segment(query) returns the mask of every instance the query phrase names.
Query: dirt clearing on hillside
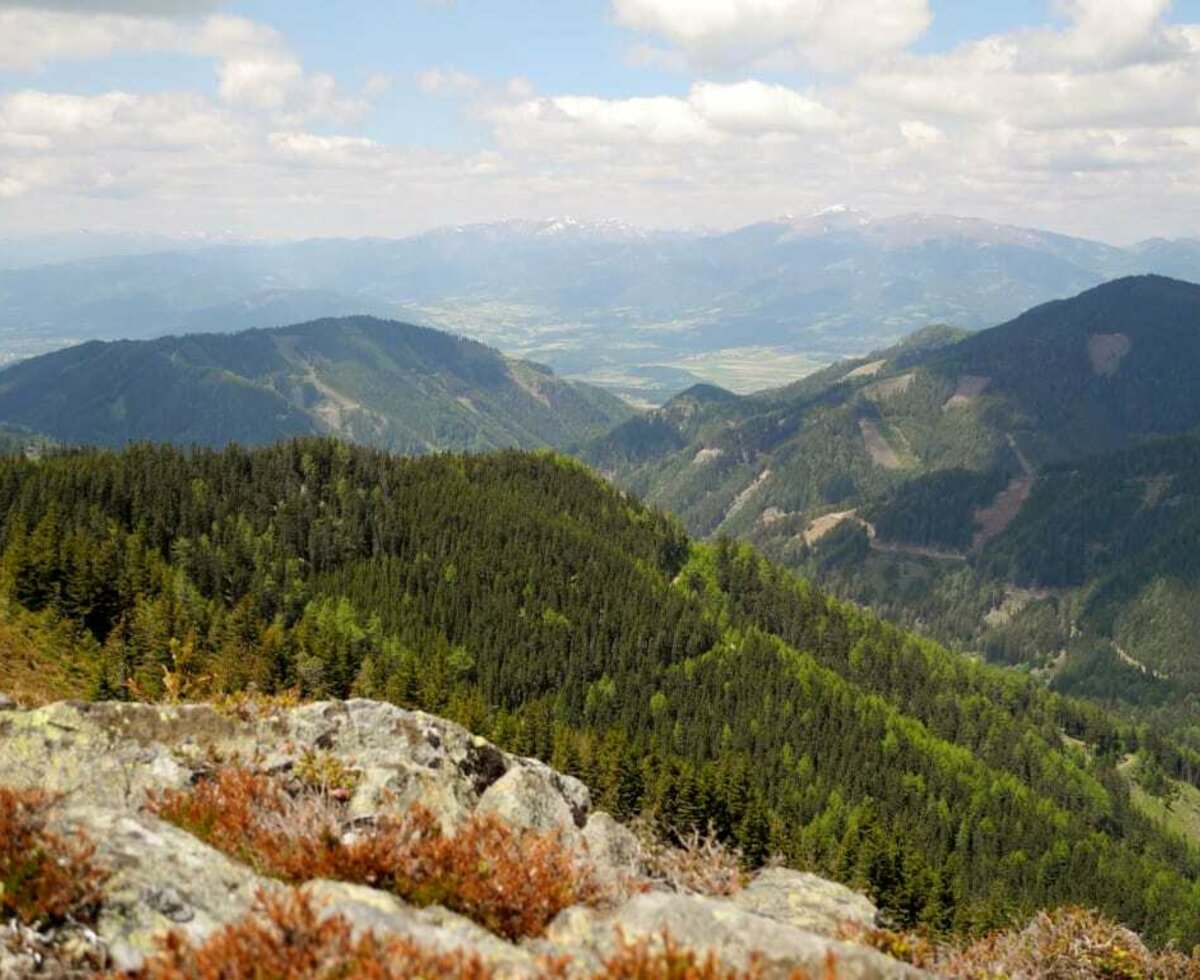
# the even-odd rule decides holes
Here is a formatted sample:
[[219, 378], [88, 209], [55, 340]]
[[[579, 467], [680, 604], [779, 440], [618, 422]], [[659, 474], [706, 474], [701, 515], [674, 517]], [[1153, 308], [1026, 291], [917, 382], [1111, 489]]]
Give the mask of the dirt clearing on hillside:
[[898, 454], [883, 436], [874, 422], [866, 419], [860, 419], [859, 424], [865, 446], [873, 462], [877, 465], [887, 469], [901, 469], [903, 464]]
[[949, 409], [969, 405], [980, 397], [986, 390], [990, 382], [990, 378], [986, 376], [972, 375], [968, 374], [961, 376], [958, 380], [955, 392], [944, 405], [942, 409]]
[[823, 515], [814, 519], [803, 533], [803, 537], [806, 544], [811, 547], [844, 521], [848, 519], [856, 518], [856, 510], [846, 510], [848, 511], [835, 512]]
[[992, 540], [1002, 534], [1015, 519], [1028, 498], [1033, 486], [1032, 476], [1023, 475], [1012, 480], [1004, 490], [1000, 492], [990, 505], [977, 511], [975, 517], [978, 529], [973, 537], [972, 550], [979, 551]]
[[1114, 376], [1121, 362], [1131, 349], [1132, 344], [1129, 336], [1123, 333], [1113, 333], [1109, 334], [1097, 333], [1089, 337], [1087, 348], [1089, 360], [1094, 374], [1103, 377]]

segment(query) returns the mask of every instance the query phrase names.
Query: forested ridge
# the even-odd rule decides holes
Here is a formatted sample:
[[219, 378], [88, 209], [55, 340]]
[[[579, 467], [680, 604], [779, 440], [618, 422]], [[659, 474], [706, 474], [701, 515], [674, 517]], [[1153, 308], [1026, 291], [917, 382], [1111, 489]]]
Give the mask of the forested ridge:
[[25, 428], [71, 444], [122, 446], [132, 441], [149, 440], [220, 447], [231, 441], [254, 445], [302, 435], [325, 434], [408, 453], [567, 446], [629, 417], [633, 410], [616, 396], [585, 384], [560, 378], [541, 365], [508, 357], [483, 344], [437, 330], [366, 316], [325, 319], [233, 334], [196, 334], [141, 341], [91, 342], [22, 361], [0, 370], [0, 428]]
[[1200, 857], [1188, 844], [1164, 834], [1136, 811], [1115, 765], [1131, 752], [1176, 777], [1198, 781], [1200, 754], [1158, 732], [1130, 725], [1016, 675], [976, 664], [829, 597], [739, 545], [691, 543], [676, 523], [558, 456], [517, 452], [405, 459], [328, 440], [304, 439], [259, 449], [196, 450], [135, 446], [119, 453], [76, 451], [0, 461], [0, 636], [10, 662], [38, 660], [63, 693], [111, 697], [203, 696], [226, 690], [299, 688], [305, 697], [364, 695], [448, 715], [513, 750], [538, 756], [586, 780], [601, 805], [624, 817], [647, 811], [675, 831], [711, 824], [757, 863], [773, 854], [869, 890], [898, 923], [944, 932], [980, 929], [1062, 901], [1100, 907], [1158, 941], [1200, 942]]

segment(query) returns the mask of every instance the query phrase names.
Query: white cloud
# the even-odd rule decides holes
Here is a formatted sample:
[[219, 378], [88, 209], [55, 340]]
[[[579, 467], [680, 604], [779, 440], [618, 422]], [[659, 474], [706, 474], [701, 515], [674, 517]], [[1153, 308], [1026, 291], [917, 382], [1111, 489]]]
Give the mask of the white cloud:
[[476, 76], [470, 73], [454, 69], [431, 68], [417, 73], [415, 80], [418, 87], [424, 94], [456, 96], [468, 95], [481, 89], [481, 82]]
[[370, 139], [337, 135], [325, 136], [300, 131], [290, 132], [275, 132], [268, 135], [268, 144], [281, 158], [323, 167], [350, 168], [378, 167], [387, 164], [387, 154], [378, 143]]
[[177, 25], [165, 19], [150, 19], [121, 15], [84, 16], [75, 13], [18, 8], [0, 10], [0, 70], [29, 71], [41, 69], [49, 62], [63, 60], [87, 60], [103, 58], [119, 50], [143, 51], [168, 49], [178, 45]]
[[616, 22], [641, 32], [657, 36], [676, 46], [694, 62], [701, 65], [802, 64], [827, 69], [841, 69], [908, 46], [924, 33], [932, 18], [926, 0], [612, 0]]
[[1161, 19], [1171, 5], [1171, 0], [1060, 0], [1057, 6], [1071, 21], [1071, 27], [1058, 38], [1053, 46], [1057, 54], [1074, 63], [1095, 66], [1115, 66], [1170, 56], [1172, 43]]
[[[1059, 28], [1019, 29], [975, 41], [934, 56], [899, 49], [803, 90], [752, 78], [732, 84], [697, 81], [684, 97], [617, 99], [548, 95], [514, 98], [487, 113], [500, 143], [536, 171], [562, 183], [586, 182], [615, 201], [645, 200], [648, 211], [680, 211], [717, 222], [844, 199], [884, 212], [916, 210], [970, 213], [1122, 238], [1157, 232], [1200, 232], [1200, 26], [1165, 23], [1165, 0], [1075, 0], [1058, 8], [1066, 22]], [[630, 0], [617, 8], [630, 23], [634, 10], [678, 17], [634, 25], [657, 32], [693, 55], [714, 53], [704, 46], [723, 32], [737, 34], [736, 19], [751, 10], [762, 22], [780, 4], [678, 4]]]
[[900, 132], [909, 145], [916, 147], [932, 146], [944, 142], [945, 136], [942, 130], [937, 127], [920, 120], [904, 120], [899, 123]]
[[910, 17], [902, 31], [855, 0], [841, 13], [828, 4], [756, 0], [621, 0], [623, 21], [672, 46], [665, 55], [694, 65], [806, 61], [814, 44], [832, 54], [858, 47], [869, 56], [843, 74], [817, 76], [806, 86], [786, 85], [760, 67], [699, 77], [673, 94], [603, 97], [586, 92], [537, 92], [529, 79], [487, 80], [456, 67], [431, 68], [411, 80], [479, 130], [480, 152], [436, 153], [365, 138], [354, 127], [390, 79], [367, 76], [353, 93], [304, 66], [278, 31], [242, 17], [208, 13], [178, 17], [0, 8], [0, 65], [28, 70], [59, 58], [99, 58], [116, 51], [154, 51], [212, 60], [215, 80], [211, 92], [68, 94], [30, 88], [0, 96], [0, 221], [6, 229], [107, 223], [145, 229], [239, 230], [278, 234], [395, 233], [427, 225], [529, 213], [574, 212], [657, 224], [734, 223], [841, 199], [881, 213], [915, 210], [965, 213], [1114, 237], [1200, 231], [1200, 26], [1166, 23], [1164, 0], [1063, 0], [1058, 27], [1012, 30], [935, 55], [915, 54], [900, 40], [919, 32], [924, 4], [886, 4]]
[[365, 99], [341, 92], [330, 75], [307, 73], [282, 36], [272, 28], [245, 18], [218, 14], [196, 19], [111, 13], [87, 14], [60, 10], [17, 8], [0, 11], [0, 70], [36, 71], [55, 61], [100, 59], [121, 51], [172, 53], [214, 59], [219, 93], [224, 100], [263, 110], [286, 111], [291, 119], [314, 115], [342, 121], [357, 119], [367, 110]]
[[644, 144], [652, 146], [681, 145], [713, 145], [741, 137], [794, 136], [838, 129], [845, 124], [833, 110], [806, 94], [781, 86], [750, 80], [732, 84], [696, 83], [685, 98], [664, 96], [621, 99], [604, 99], [588, 96], [527, 97], [493, 106], [484, 115], [495, 124], [499, 137], [510, 146], [528, 148], [542, 146], [552, 150], [555, 145]]
[[728, 133], [740, 133], [750, 135], [768, 133], [802, 133], [841, 128], [843, 122], [834, 111], [810, 96], [781, 85], [770, 85], [754, 80], [747, 80], [739, 83], [727, 85], [700, 83], [693, 87], [689, 100], [699, 115], [715, 128]]

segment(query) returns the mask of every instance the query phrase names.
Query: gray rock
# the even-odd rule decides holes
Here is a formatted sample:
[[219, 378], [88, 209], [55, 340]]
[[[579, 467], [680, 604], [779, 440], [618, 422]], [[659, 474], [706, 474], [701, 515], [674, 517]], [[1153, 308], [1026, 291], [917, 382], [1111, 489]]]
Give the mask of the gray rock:
[[745, 968], [756, 958], [766, 980], [787, 978], [799, 970], [820, 977], [832, 966], [840, 980], [897, 980], [920, 977], [924, 974], [866, 947], [839, 941], [740, 909], [726, 900], [659, 892], [637, 895], [612, 913], [576, 907], [565, 911], [552, 924], [545, 940], [555, 948], [568, 950], [581, 962], [599, 963], [611, 955], [619, 935], [630, 941], [660, 942], [664, 932], [680, 945], [703, 955], [712, 950], [726, 967]]
[[843, 886], [811, 874], [782, 868], [772, 868], [763, 871], [731, 900], [735, 905], [744, 910], [809, 931], [836, 937], [840, 925], [847, 924], [867, 928], [877, 925], [878, 911], [868, 898]]
[[325, 916], [344, 916], [357, 931], [372, 931], [377, 934], [406, 938], [440, 951], [466, 950], [479, 956], [482, 961], [505, 976], [536, 977], [536, 960], [528, 951], [498, 938], [464, 917], [438, 907], [418, 909], [408, 906], [391, 894], [367, 887], [332, 881], [316, 881], [305, 885], [305, 891], [315, 902]]
[[0, 711], [11, 711], [18, 710], [19, 706], [15, 700], [8, 696], [0, 692]]
[[188, 755], [200, 756], [200, 745], [250, 752], [254, 743], [251, 738], [236, 739], [233, 724], [208, 707], [160, 708], [148, 705], [61, 703], [26, 712], [6, 712], [0, 722], [0, 782], [18, 786], [40, 787], [93, 807], [135, 811], [145, 800], [148, 792], [187, 785], [193, 771]]
[[359, 828], [417, 801], [432, 810], [448, 832], [473, 813], [493, 813], [515, 828], [562, 832], [594, 867], [599, 882], [609, 887], [608, 909], [574, 908], [561, 913], [546, 937], [517, 946], [492, 935], [463, 917], [439, 908], [415, 909], [384, 892], [334, 881], [306, 885], [328, 913], [344, 915], [358, 928], [407, 937], [439, 949], [463, 948], [475, 952], [502, 976], [536, 977], [538, 955], [571, 956], [578, 972], [599, 964], [613, 949], [618, 927], [629, 939], [660, 937], [665, 928], [681, 945], [716, 950], [730, 966], [745, 965], [757, 950], [770, 978], [800, 968], [821, 976], [828, 956], [835, 957], [840, 978], [904, 978], [917, 973], [866, 948], [832, 939], [839, 922], [873, 924], [876, 910], [864, 897], [810, 875], [778, 870], [766, 871], [732, 900], [639, 891], [642, 854], [637, 837], [606, 814], [593, 812], [585, 785], [536, 761], [510, 755], [449, 721], [371, 701], [313, 703], [256, 717], [232, 717], [205, 705], [166, 706], [66, 702], [28, 711], [0, 707], [0, 783], [54, 790], [64, 795], [55, 818], [64, 829], [82, 827], [97, 845], [97, 858], [112, 871], [96, 929], [51, 936], [0, 929], [0, 978], [25, 974], [38, 957], [57, 963], [91, 962], [106, 955], [115, 969], [137, 968], [167, 930], [179, 930], [196, 942], [251, 912], [260, 895], [284, 887], [144, 811], [148, 794], [186, 787], [218, 757], [252, 759], [267, 771], [288, 772], [311, 753], [324, 753], [358, 776], [348, 807], [349, 824]]
[[538, 762], [505, 753], [452, 722], [378, 702], [353, 700], [308, 704], [252, 722], [228, 717], [206, 705], [160, 706], [142, 704], [65, 702], [26, 712], [7, 712], [0, 733], [0, 782], [47, 788], [104, 808], [137, 809], [149, 793], [186, 786], [214, 751], [223, 757], [260, 758], [268, 769], [288, 769], [307, 752], [326, 752], [361, 776], [349, 809], [354, 819], [373, 816], [418, 802], [432, 810], [448, 831], [464, 820], [487, 797], [486, 811], [497, 812], [517, 825], [570, 832], [585, 825], [591, 800], [583, 784]]
[[590, 815], [582, 833], [584, 847], [600, 884], [620, 888], [622, 878], [629, 879], [640, 875], [643, 856], [641, 843], [635, 835], [606, 812], [596, 811]]
[[95, 930], [107, 946], [116, 969], [135, 969], [156, 946], [155, 938], [175, 928], [199, 942], [222, 926], [249, 913], [258, 895], [283, 887], [236, 862], [183, 831], [151, 816], [75, 805], [62, 815], [64, 822], [84, 826], [97, 846], [97, 859], [113, 872], [105, 886], [106, 900]]
[[476, 807], [478, 813], [494, 813], [512, 827], [540, 831], [560, 830], [574, 843], [578, 838], [577, 830], [585, 824], [589, 803], [585, 788], [574, 806], [564, 789], [576, 789], [563, 777], [545, 767], [533, 766], [520, 766], [512, 768], [485, 790]]

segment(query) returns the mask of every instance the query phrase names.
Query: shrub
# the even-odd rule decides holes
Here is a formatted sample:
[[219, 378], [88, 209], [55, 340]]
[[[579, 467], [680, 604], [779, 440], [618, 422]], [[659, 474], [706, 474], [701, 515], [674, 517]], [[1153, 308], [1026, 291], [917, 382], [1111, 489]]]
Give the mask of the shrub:
[[247, 722], [270, 718], [298, 706], [302, 702], [299, 688], [292, 688], [276, 693], [263, 693], [254, 688], [219, 695], [212, 701], [213, 709], [228, 717]]
[[0, 913], [5, 918], [14, 917], [26, 925], [53, 925], [72, 919], [85, 923], [93, 920], [102, 899], [102, 887], [107, 875], [94, 861], [95, 846], [79, 831], [69, 841], [48, 829], [48, 815], [57, 798], [40, 790], [24, 790], [0, 786]]
[[362, 776], [359, 772], [349, 767], [339, 758], [331, 753], [307, 750], [295, 766], [295, 775], [307, 788], [342, 799], [349, 799]]
[[679, 892], [722, 897], [730, 896], [740, 891], [744, 881], [743, 856], [739, 850], [721, 841], [711, 826], [705, 834], [697, 829], [674, 835], [674, 842], [665, 842], [649, 819], [642, 818], [634, 822], [633, 829], [641, 844], [642, 860], [648, 874]]
[[924, 969], [932, 968], [938, 963], [939, 949], [929, 938], [919, 933], [899, 932], [887, 929], [869, 928], [851, 923], [844, 923], [838, 931], [838, 938], [870, 947], [896, 960]]
[[299, 782], [291, 788], [281, 779], [237, 766], [221, 768], [185, 791], [168, 791], [150, 799], [152, 811], [261, 872], [295, 883], [318, 878], [331, 878], [383, 888], [416, 905], [439, 904], [468, 916], [499, 935], [511, 939], [540, 934], [562, 908], [600, 898], [590, 870], [563, 843], [560, 834], [513, 830], [495, 815], [472, 816], [454, 835], [443, 834], [434, 815], [417, 804], [401, 817], [380, 819], [373, 827], [343, 836], [340, 802]]
[[[406, 939], [384, 939], [368, 931], [357, 935], [349, 921], [341, 915], [322, 917], [309, 898], [300, 891], [281, 896], [260, 896], [257, 910], [245, 919], [221, 929], [198, 946], [178, 931], [162, 939], [160, 951], [137, 970], [119, 975], [126, 980], [297, 980], [361, 977], [370, 980], [400, 980], [404, 978], [445, 978], [449, 980], [491, 980], [494, 971], [475, 954], [465, 951], [444, 952], [428, 949]], [[600, 968], [590, 975], [572, 970], [569, 958], [544, 959], [539, 962], [539, 974], [547, 978], [576, 977], [589, 980], [759, 980], [764, 974], [756, 962], [747, 969], [723, 968], [713, 953], [702, 955], [680, 948], [665, 931], [659, 941], [618, 942], [616, 950]], [[831, 961], [825, 974], [836, 976]], [[791, 980], [808, 980], [797, 972]]]
[[[454, 836], [441, 835], [429, 811], [419, 810], [409, 815], [408, 823], [422, 825], [409, 852], [401, 857], [393, 879], [393, 889], [404, 898], [419, 904], [440, 904], [471, 917], [491, 931], [510, 939], [541, 934], [559, 912], [578, 903], [598, 901], [600, 894], [589, 869], [580, 864], [575, 854], [563, 845], [560, 833], [515, 832], [494, 814], [472, 817]], [[403, 832], [412, 832], [401, 823]]]
[[493, 974], [476, 956], [460, 951], [446, 953], [430, 950], [403, 939], [381, 939], [368, 932], [356, 937], [349, 921], [342, 916], [321, 917], [310, 901], [298, 891], [282, 897], [261, 896], [256, 913], [217, 932], [198, 946], [176, 931], [164, 938], [160, 952], [146, 961], [142, 968], [121, 975], [129, 980], [261, 980], [300, 980], [360, 977], [369, 980], [404, 980], [415, 977], [457, 978], [461, 980], [488, 980]]
[[1188, 957], [1170, 950], [1157, 952], [1148, 949], [1137, 935], [1094, 911], [1067, 907], [1050, 912], [1039, 912], [1025, 928], [992, 934], [944, 957], [937, 974], [957, 980], [985, 980], [989, 978], [1022, 976], [1036, 977], [1040, 980], [1200, 980], [1200, 956]]

